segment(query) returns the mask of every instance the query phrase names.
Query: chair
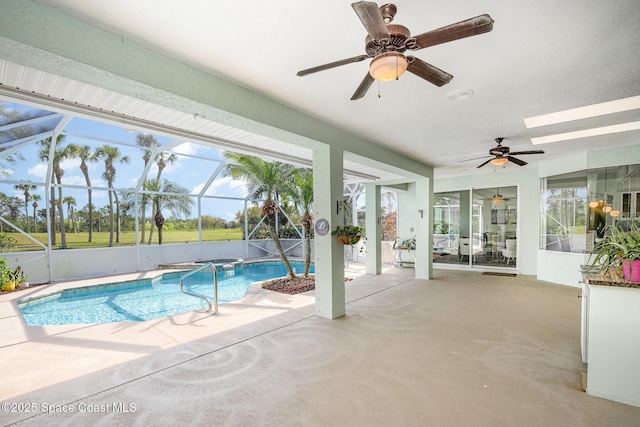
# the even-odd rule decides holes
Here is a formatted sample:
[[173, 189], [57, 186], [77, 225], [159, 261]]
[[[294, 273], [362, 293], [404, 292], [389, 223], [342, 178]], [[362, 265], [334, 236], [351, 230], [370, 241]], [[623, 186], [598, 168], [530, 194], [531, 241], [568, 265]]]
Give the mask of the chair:
[[513, 260], [515, 266], [516, 254], [516, 239], [507, 239], [506, 242], [506, 247], [502, 251], [503, 258], [504, 258], [508, 267], [510, 260]]
[[459, 252], [459, 258], [461, 262], [463, 260], [464, 256], [468, 256], [472, 255], [475, 263], [477, 255], [482, 254], [483, 250], [475, 245], [471, 248], [470, 239], [468, 238], [459, 238], [460, 245]]

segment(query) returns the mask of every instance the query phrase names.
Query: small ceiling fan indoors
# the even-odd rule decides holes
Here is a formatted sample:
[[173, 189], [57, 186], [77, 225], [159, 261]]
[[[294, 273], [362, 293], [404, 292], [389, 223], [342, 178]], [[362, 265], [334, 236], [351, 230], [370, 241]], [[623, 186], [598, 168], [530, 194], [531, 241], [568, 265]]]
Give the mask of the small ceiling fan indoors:
[[479, 168], [489, 163], [495, 166], [502, 166], [508, 162], [512, 162], [520, 166], [524, 166], [528, 163], [512, 156], [517, 155], [544, 154], [544, 150], [534, 150], [528, 151], [510, 152], [509, 146], [502, 146], [502, 142], [504, 138], [500, 137], [495, 139], [497, 146], [489, 150], [489, 157], [493, 157], [476, 167]]
[[379, 7], [373, 2], [360, 1], [352, 4], [352, 7], [362, 22], [369, 35], [365, 39], [365, 54], [299, 71], [297, 75], [302, 76], [371, 58], [370, 68], [350, 100], [356, 100], [362, 98], [376, 79], [382, 81], [397, 80], [406, 70], [440, 87], [448, 83], [454, 76], [413, 56], [405, 56], [404, 52], [408, 50], [416, 50], [492, 31], [494, 21], [489, 15], [485, 14], [411, 37], [410, 31], [402, 25], [390, 24], [398, 10], [394, 4], [385, 4]]

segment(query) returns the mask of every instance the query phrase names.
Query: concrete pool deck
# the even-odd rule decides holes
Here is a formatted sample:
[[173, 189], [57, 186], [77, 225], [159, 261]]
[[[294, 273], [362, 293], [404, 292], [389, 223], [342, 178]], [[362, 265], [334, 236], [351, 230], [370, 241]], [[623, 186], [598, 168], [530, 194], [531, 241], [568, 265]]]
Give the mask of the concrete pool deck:
[[[315, 296], [313, 291], [295, 295], [289, 295], [261, 289], [260, 284], [252, 284], [242, 300], [221, 304], [217, 315], [199, 311], [191, 312], [160, 319], [138, 322], [73, 325], [26, 326], [17, 305], [17, 301], [52, 293], [65, 289], [150, 278], [169, 272], [181, 270], [164, 269], [145, 272], [63, 282], [29, 288], [22, 291], [0, 295], [0, 346], [3, 360], [10, 361], [11, 368], [2, 370], [1, 398], [6, 399], [106, 368], [208, 336], [304, 307], [311, 307], [305, 314], [314, 313]], [[356, 277], [364, 273], [364, 265], [353, 264], [345, 270], [345, 277]]]
[[[433, 280], [415, 279], [413, 268], [390, 268], [381, 275], [360, 275], [346, 285], [347, 315], [333, 321], [316, 316], [312, 293], [294, 296], [265, 294], [259, 288], [233, 306], [222, 305], [223, 315], [199, 317], [193, 313], [159, 321], [78, 327], [65, 330], [25, 327], [15, 323], [13, 345], [2, 338], [3, 369], [0, 384], [3, 402], [0, 425], [57, 426], [106, 425], [325, 426], [638, 426], [640, 408], [587, 395], [583, 389], [584, 366], [580, 354], [580, 289], [546, 283], [529, 276], [507, 277], [482, 275], [479, 271], [435, 270]], [[2, 310], [13, 304], [4, 295], [0, 306]], [[5, 392], [12, 385], [14, 398]]]

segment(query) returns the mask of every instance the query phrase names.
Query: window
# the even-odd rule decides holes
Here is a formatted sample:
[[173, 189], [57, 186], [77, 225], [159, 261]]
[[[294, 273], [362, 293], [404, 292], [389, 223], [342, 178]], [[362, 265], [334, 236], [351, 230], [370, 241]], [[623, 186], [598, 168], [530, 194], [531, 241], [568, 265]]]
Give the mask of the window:
[[540, 249], [566, 252], [585, 253], [591, 251], [596, 239], [603, 237], [607, 226], [619, 226], [637, 219], [640, 212], [638, 202], [638, 191], [640, 191], [640, 165], [635, 164], [581, 171], [544, 178], [542, 182]]

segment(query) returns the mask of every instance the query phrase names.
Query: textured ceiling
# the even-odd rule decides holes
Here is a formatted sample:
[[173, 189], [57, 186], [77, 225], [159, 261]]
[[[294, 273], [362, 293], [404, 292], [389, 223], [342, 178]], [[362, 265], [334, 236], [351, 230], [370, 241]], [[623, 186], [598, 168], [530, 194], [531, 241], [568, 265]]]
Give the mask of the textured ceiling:
[[[363, 54], [366, 31], [347, 0], [312, 2], [295, 0], [234, 2], [209, 1], [130, 0], [38, 0], [37, 2], [236, 83], [436, 167], [436, 176], [473, 173], [482, 160], [463, 161], [487, 155], [497, 136], [514, 151], [545, 149], [546, 155], [523, 156], [532, 166], [548, 157], [590, 149], [637, 144], [639, 131], [585, 138], [537, 146], [531, 145], [530, 137], [640, 120], [640, 109], [527, 130], [524, 118], [571, 108], [640, 95], [640, 56], [637, 49], [640, 38], [640, 8], [636, 0], [598, 1], [592, 0], [560, 2], [545, 0], [527, 3], [504, 0], [464, 0], [396, 1], [398, 11], [393, 23], [407, 26], [414, 35], [485, 13], [496, 20], [492, 32], [416, 51], [411, 54], [455, 76], [449, 84], [439, 88], [407, 72], [396, 82], [374, 83], [364, 98], [353, 102], [349, 99], [367, 72], [369, 59], [300, 78], [295, 75], [299, 70]], [[464, 100], [450, 100], [452, 91], [473, 90], [473, 96]]]

